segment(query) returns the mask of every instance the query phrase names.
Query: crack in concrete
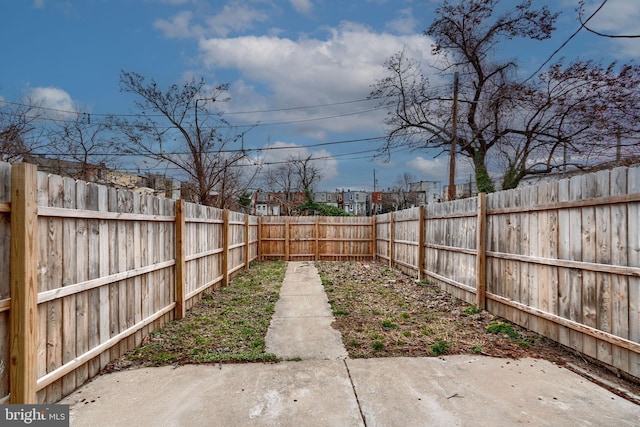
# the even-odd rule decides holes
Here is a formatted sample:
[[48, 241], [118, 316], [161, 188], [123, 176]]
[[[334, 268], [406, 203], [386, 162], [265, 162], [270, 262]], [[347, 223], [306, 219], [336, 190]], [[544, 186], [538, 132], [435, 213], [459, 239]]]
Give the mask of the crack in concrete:
[[364, 415], [360, 400], [359, 399], [357, 391], [347, 363], [347, 359], [343, 359], [344, 365], [346, 369], [350, 382], [358, 408], [364, 427], [367, 427], [367, 424], [365, 415]]

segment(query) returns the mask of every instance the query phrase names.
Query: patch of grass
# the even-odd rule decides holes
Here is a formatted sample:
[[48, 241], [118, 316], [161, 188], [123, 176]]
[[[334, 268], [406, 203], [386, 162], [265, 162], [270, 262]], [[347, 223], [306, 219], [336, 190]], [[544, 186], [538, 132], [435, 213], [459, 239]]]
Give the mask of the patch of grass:
[[334, 309], [332, 312], [334, 316], [345, 316], [349, 314], [350, 313], [346, 310], [337, 308], [338, 309]]
[[446, 353], [449, 347], [449, 345], [445, 340], [439, 339], [438, 339], [436, 343], [431, 345], [430, 349], [433, 355], [441, 355]]
[[401, 316], [404, 320], [408, 320], [411, 317], [409, 313], [405, 312], [403, 312], [402, 314], [401, 312]]
[[398, 327], [398, 325], [394, 323], [390, 320], [388, 319], [384, 319], [381, 324], [384, 329], [397, 329]]
[[519, 334], [514, 330], [512, 325], [499, 321], [495, 321], [488, 324], [485, 330], [490, 333], [501, 334], [507, 334], [510, 338], [515, 339], [519, 338]]
[[473, 315], [481, 313], [482, 310], [478, 308], [475, 304], [474, 304], [470, 306], [466, 308], [465, 307], [464, 313], [468, 315]]
[[521, 347], [524, 348], [530, 348], [536, 345], [536, 340], [533, 338], [525, 337], [527, 338], [520, 338], [516, 340], [516, 344]]
[[124, 357], [127, 361], [146, 366], [156, 366], [193, 363], [275, 361], [278, 357], [265, 351], [265, 336], [279, 296], [278, 292], [285, 274], [286, 263], [281, 261], [253, 262], [249, 269], [242, 271], [232, 280], [228, 286], [203, 295], [201, 301], [190, 309], [184, 319], [168, 323], [162, 328], [153, 332], [147, 341], [137, 348], [127, 353]]
[[372, 349], [377, 351], [381, 351], [385, 349], [385, 343], [379, 340], [375, 340], [377, 341], [372, 342], [371, 347]]
[[408, 331], [404, 331], [402, 334], [404, 335], [402, 336], [408, 337], [408, 338], [413, 336], [412, 332]]
[[470, 347], [470, 350], [474, 353], [479, 354], [483, 352], [483, 350], [482, 346], [475, 345], [475, 346]]

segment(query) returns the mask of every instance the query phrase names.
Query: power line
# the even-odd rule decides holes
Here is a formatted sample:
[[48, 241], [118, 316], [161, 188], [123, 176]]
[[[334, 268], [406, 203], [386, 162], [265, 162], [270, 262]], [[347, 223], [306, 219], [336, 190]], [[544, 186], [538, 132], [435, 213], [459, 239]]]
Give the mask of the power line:
[[568, 39], [563, 42], [533, 73], [521, 83], [522, 85], [534, 77], [537, 73], [541, 71], [543, 67], [547, 65], [557, 53], [559, 53], [581, 30], [585, 25], [587, 23], [601, 10], [608, 0], [603, 0], [602, 4], [582, 23], [575, 32], [568, 37]]
[[599, 36], [608, 38], [617, 39], [631, 39], [640, 38], [640, 35], [618, 35], [606, 34], [592, 29], [586, 26], [587, 21], [583, 22], [582, 20], [584, 3], [581, 2], [578, 15], [578, 18], [584, 29], [590, 32]]
[[[210, 152], [204, 152], [201, 154], [249, 154], [255, 152], [275, 151], [280, 150], [292, 150], [313, 148], [326, 146], [330, 146], [360, 142], [366, 142], [382, 140], [386, 138], [384, 135], [377, 137], [373, 137], [354, 139], [326, 142], [306, 145], [290, 146], [264, 147], [260, 148], [217, 150]], [[140, 157], [157, 156], [158, 154], [148, 154], [132, 152], [116, 152], [112, 153], [95, 152], [85, 154], [90, 157], [97, 156], [126, 157]], [[56, 152], [29, 152], [31, 153], [20, 153], [35, 156], [39, 156], [43, 157], [51, 155], [59, 155], [62, 153]], [[183, 155], [190, 155], [190, 152], [179, 152], [163, 152], [159, 154], [163, 156], [174, 155], [178, 156]]]
[[[96, 117], [164, 117], [163, 114], [122, 113], [90, 113], [74, 110], [67, 110], [49, 107], [32, 105], [0, 99], [0, 102], [23, 107], [60, 113], [62, 114], [85, 115], [90, 114]], [[277, 112], [301, 110], [351, 104], [381, 99], [385, 97], [374, 97], [372, 98], [365, 98], [321, 104], [296, 106], [292, 107], [257, 110], [242, 111], [220, 112], [224, 115], [236, 115]]]

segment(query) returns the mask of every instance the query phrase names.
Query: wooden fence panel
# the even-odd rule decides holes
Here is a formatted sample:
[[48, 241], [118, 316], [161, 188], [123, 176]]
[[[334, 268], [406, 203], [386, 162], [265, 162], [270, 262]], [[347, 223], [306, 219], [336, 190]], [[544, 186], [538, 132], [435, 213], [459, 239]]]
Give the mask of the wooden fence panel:
[[365, 217], [324, 217], [318, 219], [318, 238], [321, 243], [318, 258], [322, 260], [359, 260], [372, 259], [374, 243], [372, 239], [372, 223], [370, 218]]
[[390, 212], [385, 214], [377, 215], [375, 218], [375, 247], [376, 251], [375, 255], [377, 259], [390, 262], [390, 239], [391, 235], [390, 232], [391, 216]]
[[425, 274], [431, 279], [458, 298], [475, 303], [476, 268], [477, 198], [459, 200], [424, 206], [424, 258]]
[[287, 239], [286, 237], [288, 232], [286, 218], [284, 217], [273, 217], [261, 217], [260, 220], [259, 234], [260, 248], [260, 258], [264, 260], [275, 259], [287, 259]]
[[245, 245], [247, 244], [245, 239], [246, 227], [245, 215], [238, 212], [229, 212], [228, 230], [229, 238], [228, 273], [231, 275], [246, 265], [246, 250]]
[[[316, 252], [318, 252], [318, 231], [316, 225], [316, 217], [310, 217], [304, 216], [302, 217], [291, 217], [287, 219], [288, 223], [288, 240], [285, 244], [287, 248], [285, 252], [287, 252], [290, 260], [294, 260], [299, 261], [316, 259]], [[331, 246], [338, 245], [339, 238], [332, 242], [328, 242]], [[325, 245], [324, 249], [328, 248]], [[322, 249], [320, 252], [324, 252]]]
[[394, 213], [393, 248], [392, 252], [394, 256], [393, 264], [406, 274], [413, 275], [418, 273], [421, 263], [418, 258], [419, 250], [419, 220], [421, 207], [414, 208], [400, 211]]
[[249, 222], [249, 252], [248, 261], [251, 262], [258, 258], [259, 250], [259, 218], [254, 216], [248, 216]]
[[216, 289], [221, 286], [223, 278], [223, 249], [222, 240], [224, 223], [222, 216], [223, 210], [185, 202], [185, 257], [186, 261], [185, 272], [185, 297], [187, 301], [186, 307], [190, 308], [200, 300], [202, 293], [210, 289]]

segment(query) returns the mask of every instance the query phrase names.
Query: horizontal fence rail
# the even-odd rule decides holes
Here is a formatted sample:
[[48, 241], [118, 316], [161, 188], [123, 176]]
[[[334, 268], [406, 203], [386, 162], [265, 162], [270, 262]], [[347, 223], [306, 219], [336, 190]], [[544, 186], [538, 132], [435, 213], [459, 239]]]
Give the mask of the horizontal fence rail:
[[422, 280], [430, 280], [457, 297], [550, 338], [640, 379], [640, 167], [620, 168], [529, 187], [436, 204], [370, 217], [258, 217], [177, 201], [160, 199], [36, 172], [32, 166], [0, 164], [0, 245], [4, 248], [0, 266], [0, 363], [10, 369], [0, 369], [0, 402], [31, 403], [55, 402], [94, 376], [109, 362], [140, 343], [145, 336], [171, 319], [180, 318], [207, 291], [228, 284], [230, 276], [256, 259], [313, 260], [378, 260]]

